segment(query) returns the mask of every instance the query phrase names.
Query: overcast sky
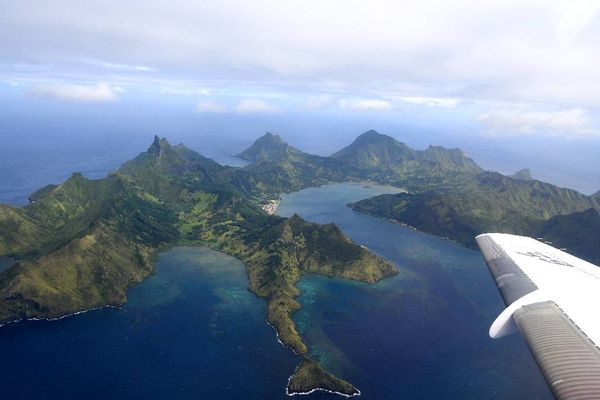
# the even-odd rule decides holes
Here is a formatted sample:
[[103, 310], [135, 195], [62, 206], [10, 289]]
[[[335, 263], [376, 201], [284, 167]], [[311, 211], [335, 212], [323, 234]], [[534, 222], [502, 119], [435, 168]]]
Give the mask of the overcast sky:
[[34, 102], [75, 102], [125, 104], [143, 96], [166, 102], [175, 95], [195, 113], [280, 113], [306, 111], [393, 113], [406, 107], [453, 109], [480, 125], [483, 135], [548, 135], [587, 140], [600, 134], [598, 112], [600, 105], [600, 2], [575, 0], [561, 1], [470, 1], [304, 0], [100, 1], [1, 0], [0, 5], [0, 94]]

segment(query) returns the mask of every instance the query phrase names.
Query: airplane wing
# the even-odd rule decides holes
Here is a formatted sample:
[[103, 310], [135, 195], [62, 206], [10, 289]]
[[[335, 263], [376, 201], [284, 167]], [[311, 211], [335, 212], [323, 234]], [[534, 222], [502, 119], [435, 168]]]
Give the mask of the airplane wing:
[[498, 317], [490, 329], [490, 337], [499, 338], [516, 330], [520, 331], [551, 390], [558, 400], [591, 399], [600, 399], [600, 310], [600, 268], [532, 238], [505, 234], [492, 233], [480, 235], [476, 239], [507, 308]]

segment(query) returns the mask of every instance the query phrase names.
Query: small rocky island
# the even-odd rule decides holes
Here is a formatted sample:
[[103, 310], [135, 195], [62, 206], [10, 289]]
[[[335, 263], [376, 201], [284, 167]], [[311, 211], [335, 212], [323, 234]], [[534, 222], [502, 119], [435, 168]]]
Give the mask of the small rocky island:
[[[348, 397], [360, 395], [360, 391], [350, 384], [326, 372], [318, 363], [306, 358], [298, 366], [295, 373], [289, 380], [287, 390], [287, 395], [302, 394], [307, 394], [316, 390], [320, 390], [342, 395]], [[317, 389], [315, 389], [315, 382], [319, 382]]]

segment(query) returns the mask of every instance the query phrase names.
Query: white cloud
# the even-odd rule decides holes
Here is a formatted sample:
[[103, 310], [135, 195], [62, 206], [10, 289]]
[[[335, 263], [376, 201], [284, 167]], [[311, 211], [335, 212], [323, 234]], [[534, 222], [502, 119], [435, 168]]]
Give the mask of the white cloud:
[[259, 99], [245, 99], [240, 101], [236, 107], [235, 106], [235, 111], [239, 113], [272, 113], [280, 111], [279, 109], [263, 100]]
[[114, 63], [100, 61], [94, 60], [87, 60], [87, 63], [91, 65], [104, 67], [105, 68], [119, 70], [128, 71], [149, 72], [153, 72], [157, 70], [151, 67], [140, 65], [133, 65]]
[[63, 101], [80, 102], [111, 102], [119, 100], [115, 90], [108, 85], [103, 83], [92, 85], [71, 84], [61, 83], [57, 84], [36, 86], [31, 89], [30, 94], [35, 97], [44, 98], [52, 98]]
[[226, 107], [218, 103], [210, 101], [205, 101], [197, 104], [196, 109], [197, 112], [202, 113], [223, 113], [227, 111]]
[[180, 87], [164, 87], [160, 90], [161, 94], [171, 95], [186, 96], [193, 95], [208, 96], [212, 96], [213, 94], [212, 90], [209, 88]]
[[595, 136], [599, 133], [592, 128], [592, 122], [590, 117], [586, 111], [578, 108], [554, 111], [548, 111], [514, 108], [493, 111], [480, 117], [480, 122], [488, 128], [488, 134], [496, 136], [540, 135], [538, 134], [558, 136], [573, 137]]
[[411, 93], [408, 101], [419, 101], [429, 96], [428, 104], [450, 107], [454, 104], [443, 99], [547, 103], [563, 108], [600, 106], [600, 45], [599, 4], [592, 0], [502, 0], [450, 2], [446, 0], [425, 0], [414, 2], [391, 0], [292, 0], [283, 2], [279, 0], [222, 0], [154, 2], [151, 8], [142, 0], [89, 0], [85, 2], [30, 0], [0, 3], [0, 33], [12, 40], [0, 42], [0, 80], [9, 75], [16, 80], [30, 77], [85, 80], [86, 73], [91, 75], [90, 82], [104, 81], [113, 82], [112, 77], [138, 79], [139, 86], [157, 84], [153, 79], [206, 83], [218, 88], [248, 90], [247, 97], [266, 98], [263, 92], [303, 90], [310, 93], [334, 93], [336, 98], [379, 97], [396, 101], [385, 93], [401, 95]]
[[344, 109], [357, 110], [377, 110], [375, 111], [389, 110], [392, 108], [390, 102], [384, 100], [372, 99], [341, 99], [337, 102], [339, 106]]
[[451, 108], [456, 107], [461, 101], [457, 98], [452, 98], [430, 97], [408, 96], [402, 96], [397, 99], [406, 102], [416, 104], [431, 106], [435, 106]]
[[571, 0], [567, 3], [563, 3], [561, 9], [561, 16], [557, 28], [557, 35], [559, 39], [564, 46], [570, 46], [595, 18], [600, 10], [600, 3], [596, 0]]
[[335, 97], [330, 95], [320, 95], [316, 96], [310, 96], [306, 101], [306, 106], [310, 109], [321, 109], [330, 107], [335, 104]]

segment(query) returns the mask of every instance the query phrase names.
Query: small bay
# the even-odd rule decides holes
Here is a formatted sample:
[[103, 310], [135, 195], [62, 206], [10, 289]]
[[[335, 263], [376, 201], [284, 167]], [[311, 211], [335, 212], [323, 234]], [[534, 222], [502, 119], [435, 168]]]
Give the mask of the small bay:
[[128, 303], [121, 309], [106, 308], [54, 321], [24, 321], [3, 326], [0, 330], [0, 346], [4, 367], [0, 378], [3, 399], [186, 399], [195, 398], [218, 399], [261, 399], [285, 397], [285, 387], [288, 377], [298, 362], [298, 358], [276, 341], [274, 331], [265, 322], [266, 304], [247, 290], [247, 278], [243, 264], [239, 260], [206, 248], [178, 247], [162, 254], [156, 266], [156, 274], [130, 289]]

